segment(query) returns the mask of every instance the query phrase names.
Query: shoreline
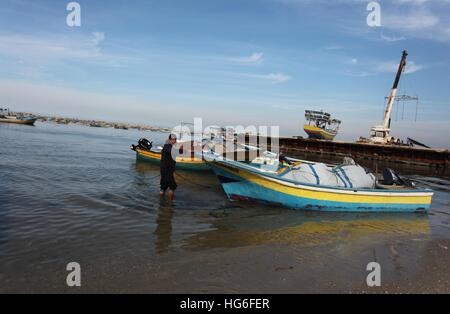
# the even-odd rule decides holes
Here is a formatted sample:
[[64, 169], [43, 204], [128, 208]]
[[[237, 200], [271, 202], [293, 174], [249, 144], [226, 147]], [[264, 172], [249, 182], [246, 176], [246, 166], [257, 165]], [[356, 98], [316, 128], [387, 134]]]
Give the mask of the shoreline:
[[[248, 202], [232, 202], [225, 196], [216, 176], [210, 173], [180, 173], [174, 204], [159, 196], [160, 168], [156, 165], [137, 162], [128, 145], [137, 132], [87, 129], [81, 126], [60, 126], [48, 122], [49, 128], [41, 127], [0, 127], [4, 146], [2, 152], [3, 177], [8, 180], [0, 180], [1, 202], [6, 209], [0, 212], [1, 270], [1, 293], [275, 293], [450, 293], [450, 248], [449, 180], [435, 180], [425, 177], [418, 177], [426, 187], [434, 187], [435, 193], [430, 214], [332, 213], [292, 210], [277, 206]], [[82, 286], [78, 288], [68, 287], [66, 283], [68, 262], [78, 262], [81, 268]], [[381, 287], [367, 287], [367, 264], [375, 261], [381, 265]]]
[[121, 129], [125, 130], [130, 129], [134, 129], [142, 131], [148, 131], [170, 133], [171, 129], [167, 127], [160, 127], [144, 124], [138, 124], [118, 122], [107, 121], [90, 119], [70, 118], [66, 117], [50, 116], [36, 114], [24, 112], [11, 112], [12, 115], [15, 115], [20, 117], [31, 116], [35, 118], [40, 122], [52, 122], [58, 124], [74, 124], [87, 126], [92, 127]]

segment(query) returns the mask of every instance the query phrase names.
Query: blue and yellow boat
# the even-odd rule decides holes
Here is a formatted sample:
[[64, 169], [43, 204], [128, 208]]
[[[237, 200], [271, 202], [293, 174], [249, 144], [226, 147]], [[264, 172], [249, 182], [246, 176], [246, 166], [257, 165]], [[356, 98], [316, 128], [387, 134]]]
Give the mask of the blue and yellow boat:
[[24, 117], [8, 116], [4, 116], [0, 115], [0, 122], [5, 123], [10, 123], [28, 125], [34, 125], [35, 121], [37, 120], [36, 118], [28, 117]]
[[304, 127], [304, 131], [308, 134], [309, 138], [314, 139], [333, 140], [337, 134], [337, 132], [331, 131], [312, 125], [306, 125], [305, 123]]
[[427, 212], [431, 204], [433, 193], [430, 189], [419, 189], [400, 186], [383, 186], [378, 184], [372, 189], [328, 186], [304, 183], [284, 178], [281, 173], [265, 171], [246, 163], [221, 158], [212, 160], [210, 166], [219, 179], [228, 198], [232, 200], [247, 200], [262, 201], [296, 209], [327, 211], [360, 212]]

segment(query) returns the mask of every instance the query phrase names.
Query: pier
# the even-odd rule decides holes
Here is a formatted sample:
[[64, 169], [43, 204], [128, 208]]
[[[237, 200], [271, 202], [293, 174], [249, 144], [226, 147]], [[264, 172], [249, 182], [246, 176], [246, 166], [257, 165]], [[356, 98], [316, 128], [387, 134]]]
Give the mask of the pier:
[[[357, 162], [370, 168], [374, 171], [382, 170], [382, 167], [389, 167], [406, 172], [411, 169], [415, 173], [450, 176], [450, 153], [448, 149], [431, 149], [392, 145], [385, 145], [362, 143], [331, 141], [297, 138], [279, 138], [279, 147], [273, 147], [273, 149], [277, 149], [288, 156], [315, 161], [326, 162], [341, 162], [343, 157], [350, 156]], [[268, 149], [272, 149], [271, 144], [271, 139], [267, 138]]]

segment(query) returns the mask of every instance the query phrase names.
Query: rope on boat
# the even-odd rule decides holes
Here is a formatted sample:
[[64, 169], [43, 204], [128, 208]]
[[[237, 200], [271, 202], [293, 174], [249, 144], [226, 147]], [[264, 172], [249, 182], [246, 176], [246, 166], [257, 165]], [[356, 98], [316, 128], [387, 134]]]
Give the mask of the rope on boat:
[[[193, 182], [187, 178], [181, 175], [176, 172], [173, 173], [178, 176], [182, 179], [186, 181], [188, 183], [199, 186], [200, 187], [209, 189], [212, 187], [204, 185], [194, 182]], [[154, 176], [149, 178], [150, 180], [154, 179], [161, 176], [160, 175], [160, 174]]]
[[176, 172], [174, 172], [175, 174], [176, 175], [183, 179], [184, 180], [188, 183], [199, 186], [200, 187], [209, 189], [212, 187], [204, 185], [194, 182], [191, 181], [187, 178], [183, 176]]
[[156, 175], [152, 177], [150, 177], [150, 179], [154, 179], [161, 176], [160, 175], [159, 173], [158, 175]]

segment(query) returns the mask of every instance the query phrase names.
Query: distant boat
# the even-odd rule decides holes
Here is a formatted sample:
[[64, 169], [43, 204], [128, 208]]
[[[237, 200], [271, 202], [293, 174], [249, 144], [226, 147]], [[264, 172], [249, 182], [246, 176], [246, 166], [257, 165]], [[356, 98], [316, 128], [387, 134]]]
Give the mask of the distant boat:
[[0, 122], [7, 123], [23, 124], [28, 125], [33, 125], [37, 119], [29, 117], [24, 117], [6, 116], [0, 116]]
[[9, 109], [0, 109], [0, 122], [7, 123], [23, 124], [28, 125], [33, 125], [37, 119], [32, 117], [25, 117], [15, 116], [10, 114]]
[[337, 135], [341, 121], [336, 119], [332, 119], [330, 114], [322, 111], [305, 110], [305, 117], [306, 121], [304, 125], [304, 131], [308, 134], [309, 138], [315, 139], [328, 140], [333, 140], [336, 135]]

